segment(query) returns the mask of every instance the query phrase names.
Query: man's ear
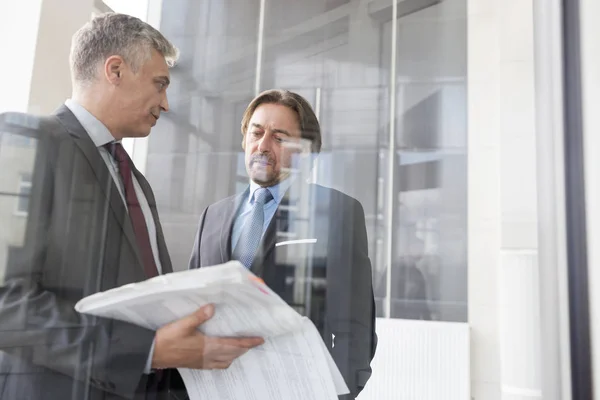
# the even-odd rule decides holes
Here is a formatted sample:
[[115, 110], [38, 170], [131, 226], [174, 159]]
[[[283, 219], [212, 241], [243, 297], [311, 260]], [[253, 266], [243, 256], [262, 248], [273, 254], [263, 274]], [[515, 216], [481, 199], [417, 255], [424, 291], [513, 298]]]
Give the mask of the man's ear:
[[243, 134], [242, 144], [241, 144], [242, 146], [242, 148], [245, 152], [245, 142], [246, 136], [247, 135]]
[[106, 59], [104, 66], [104, 76], [111, 84], [115, 85], [119, 85], [122, 81], [122, 77], [125, 65], [125, 63], [122, 57], [117, 55], [113, 55]]

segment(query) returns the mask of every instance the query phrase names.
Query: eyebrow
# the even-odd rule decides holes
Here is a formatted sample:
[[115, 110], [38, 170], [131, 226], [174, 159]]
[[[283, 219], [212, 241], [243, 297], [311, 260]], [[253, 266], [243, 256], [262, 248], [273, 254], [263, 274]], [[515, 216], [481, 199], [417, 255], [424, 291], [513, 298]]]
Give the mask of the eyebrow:
[[[291, 135], [288, 131], [281, 129], [273, 129], [272, 131], [276, 133], [281, 133], [288, 136], [292, 136]], [[256, 123], [252, 123], [251, 126], [256, 128], [263, 129], [265, 128], [261, 125]]]

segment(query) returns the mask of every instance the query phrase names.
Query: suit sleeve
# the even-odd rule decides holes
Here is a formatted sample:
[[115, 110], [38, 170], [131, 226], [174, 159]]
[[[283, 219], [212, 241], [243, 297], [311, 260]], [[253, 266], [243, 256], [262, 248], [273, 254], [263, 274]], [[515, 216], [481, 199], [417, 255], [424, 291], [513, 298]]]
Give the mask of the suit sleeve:
[[345, 197], [345, 199], [333, 201], [331, 206], [343, 210], [342, 221], [330, 227], [330, 238], [328, 247], [328, 286], [329, 296], [335, 304], [330, 304], [327, 320], [328, 328], [334, 336], [332, 354], [351, 392], [350, 398], [355, 398], [361, 391], [371, 375], [370, 363], [374, 355], [377, 341], [375, 330], [375, 306], [372, 285], [371, 264], [368, 255], [368, 244], [364, 212], [360, 203], [354, 199]]
[[201, 260], [200, 247], [201, 243], [204, 224], [208, 208], [206, 208], [201, 215], [200, 220], [193, 247], [189, 263], [189, 269], [194, 269], [202, 267]]
[[[154, 332], [127, 323], [80, 314], [74, 310], [73, 296], [65, 292], [82, 289], [57, 285], [57, 287], [43, 287], [45, 275], [60, 270], [61, 265], [47, 265], [52, 250], [51, 241], [56, 239], [50, 234], [54, 201], [56, 143], [37, 132], [31, 138], [37, 140], [35, 165], [33, 174], [27, 232], [22, 255], [7, 270], [0, 288], [0, 350], [14, 360], [13, 365], [31, 365], [27, 368], [40, 368], [69, 376], [104, 391], [111, 392], [127, 398], [132, 398], [141, 378], [153, 340]], [[3, 125], [0, 119], [0, 142], [4, 140], [11, 130], [23, 135], [17, 126]], [[18, 366], [8, 373], [19, 373]]]

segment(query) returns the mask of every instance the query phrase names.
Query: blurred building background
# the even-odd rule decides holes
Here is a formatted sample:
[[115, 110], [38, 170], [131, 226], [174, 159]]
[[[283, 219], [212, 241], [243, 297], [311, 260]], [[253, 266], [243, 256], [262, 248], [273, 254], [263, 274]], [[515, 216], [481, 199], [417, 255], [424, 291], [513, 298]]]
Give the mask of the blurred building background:
[[[561, 149], [545, 147], [559, 127], [539, 117], [552, 108], [552, 85], [561, 85], [561, 75], [547, 71], [551, 61], [562, 55], [552, 53], [554, 36], [539, 35], [559, 17], [551, 6], [541, 11], [532, 0], [92, 0], [22, 0], [0, 15], [0, 49], [12, 62], [0, 63], [0, 72], [11, 95], [0, 98], [0, 111], [13, 110], [49, 114], [70, 95], [68, 56], [71, 35], [95, 13], [113, 10], [138, 16], [158, 28], [181, 49], [181, 61], [173, 70], [169, 96], [171, 111], [163, 117], [149, 138], [128, 141], [125, 146], [154, 189], [174, 267], [186, 269], [199, 216], [207, 205], [239, 191], [247, 184], [239, 128], [243, 109], [258, 92], [274, 87], [297, 91], [311, 102], [321, 122], [324, 144], [312, 177], [315, 182], [340, 190], [358, 199], [365, 209], [381, 342], [372, 377], [361, 399], [562, 399], [570, 393], [566, 260], [540, 253], [540, 237], [562, 227], [560, 212], [547, 220], [546, 206], [559, 191], [547, 189], [553, 179], [562, 179], [544, 167], [562, 160], [551, 156]], [[12, 178], [0, 182], [0, 225], [5, 226], [0, 237], [0, 274], [18, 254], [27, 218], [27, 198], [33, 153], [32, 143], [7, 140], [0, 143], [0, 169], [13, 168]], [[559, 252], [565, 244], [550, 249]]]

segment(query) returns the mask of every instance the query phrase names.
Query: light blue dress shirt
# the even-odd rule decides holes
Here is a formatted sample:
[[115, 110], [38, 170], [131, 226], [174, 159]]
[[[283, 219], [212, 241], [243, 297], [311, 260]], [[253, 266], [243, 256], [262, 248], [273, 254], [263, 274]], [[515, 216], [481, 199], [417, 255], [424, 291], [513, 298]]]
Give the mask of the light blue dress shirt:
[[[127, 204], [122, 181], [119, 172], [118, 164], [103, 145], [116, 141], [106, 126], [75, 100], [69, 99], [64, 103], [71, 111], [89, 135], [107, 166], [125, 204]], [[149, 204], [137, 179], [132, 171], [133, 184], [135, 192], [139, 202], [148, 230], [152, 252], [154, 257], [158, 273], [162, 274], [162, 269], [159, 256], [156, 232], [156, 228]], [[154, 342], [153, 342], [145, 369], [144, 373], [150, 373], [151, 369], [151, 363], [154, 350]]]
[[[251, 180], [250, 187], [248, 196], [243, 203], [234, 222], [232, 233], [231, 248], [232, 253], [241, 235], [241, 233], [245, 224], [249, 218], [254, 204], [255, 191], [262, 187]], [[288, 178], [273, 186], [267, 188], [271, 193], [273, 199], [264, 204], [264, 221], [262, 235], [264, 235], [270, 223], [286, 192], [292, 184], [292, 178]]]

